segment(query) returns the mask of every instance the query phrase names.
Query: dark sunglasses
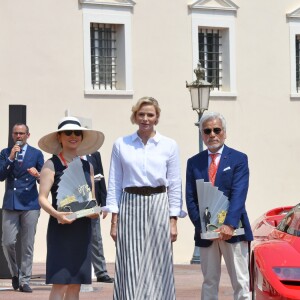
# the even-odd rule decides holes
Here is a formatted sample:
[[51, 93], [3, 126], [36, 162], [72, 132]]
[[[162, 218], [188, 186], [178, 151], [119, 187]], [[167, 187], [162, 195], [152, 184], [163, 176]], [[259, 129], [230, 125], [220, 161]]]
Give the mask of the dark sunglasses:
[[62, 132], [67, 136], [71, 136], [73, 132], [75, 136], [82, 136], [82, 131], [80, 130], [66, 130]]
[[216, 134], [221, 134], [219, 133], [223, 130], [220, 128], [215, 128], [211, 129], [209, 128], [205, 128], [207, 129], [203, 129], [204, 134], [209, 135], [210, 135], [212, 131]]

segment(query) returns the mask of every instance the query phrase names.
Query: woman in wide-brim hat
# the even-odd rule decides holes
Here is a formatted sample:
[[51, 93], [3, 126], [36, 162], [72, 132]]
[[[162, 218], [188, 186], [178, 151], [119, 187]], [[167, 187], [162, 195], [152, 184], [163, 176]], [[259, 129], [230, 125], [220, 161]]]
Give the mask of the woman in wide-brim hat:
[[82, 142], [78, 146], [75, 153], [79, 156], [90, 154], [98, 150], [102, 145], [104, 141], [104, 135], [102, 132], [89, 129], [82, 127], [78, 119], [74, 117], [66, 117], [61, 119], [58, 125], [58, 129], [51, 133], [46, 135], [39, 140], [38, 144], [41, 149], [46, 152], [52, 154], [58, 155], [62, 150], [62, 146], [59, 140], [59, 136], [62, 132], [67, 131], [82, 131]]
[[[91, 253], [90, 249], [91, 229], [91, 218], [96, 218], [100, 216], [96, 214], [74, 220], [66, 218], [67, 212], [62, 212], [57, 210], [57, 196], [58, 184], [63, 173], [73, 159], [77, 157], [95, 152], [100, 148], [104, 140], [104, 136], [102, 132], [89, 129], [82, 127], [78, 119], [73, 117], [66, 117], [60, 120], [57, 130], [41, 138], [38, 144], [41, 149], [53, 155], [45, 164], [41, 172], [40, 181], [39, 203], [44, 210], [50, 214], [47, 233], [46, 283], [53, 285], [48, 299], [79, 299], [80, 284], [91, 284]], [[84, 175], [94, 198], [94, 175], [93, 168], [88, 161], [81, 159]], [[52, 204], [47, 200], [50, 192], [52, 196]]]

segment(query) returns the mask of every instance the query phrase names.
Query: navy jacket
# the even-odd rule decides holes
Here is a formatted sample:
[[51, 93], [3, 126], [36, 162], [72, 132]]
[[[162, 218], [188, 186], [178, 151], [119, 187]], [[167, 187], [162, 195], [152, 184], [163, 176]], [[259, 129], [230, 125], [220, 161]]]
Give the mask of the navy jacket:
[[2, 150], [0, 156], [0, 181], [5, 181], [5, 191], [2, 208], [9, 210], [35, 210], [40, 209], [38, 198], [37, 182], [36, 178], [28, 173], [27, 168], [35, 167], [40, 172], [44, 163], [44, 158], [41, 151], [28, 145], [27, 146], [27, 150], [21, 165], [16, 161], [10, 162], [8, 158], [11, 151], [11, 147]]
[[[215, 181], [215, 186], [227, 196], [230, 203], [229, 208], [224, 223], [226, 225], [230, 225], [238, 229], [240, 220], [245, 231], [244, 235], [232, 237], [228, 242], [249, 241], [253, 240], [251, 228], [245, 206], [249, 183], [249, 177], [248, 158], [245, 154], [228, 147], [225, 144], [220, 160]], [[204, 240], [200, 238], [201, 229], [199, 209], [196, 186], [196, 179], [204, 179], [205, 182], [209, 182], [208, 173], [208, 151], [205, 150], [189, 159], [187, 163], [186, 180], [186, 202], [189, 215], [190, 218], [195, 227], [195, 238], [196, 246], [206, 247], [213, 243], [209, 240]]]
[[[101, 207], [106, 206], [106, 202], [107, 192], [106, 188], [105, 179], [103, 178], [99, 181], [95, 181], [95, 195], [98, 205], [103, 206]], [[94, 175], [100, 174], [104, 175], [103, 172], [103, 168], [100, 154], [98, 151], [88, 155], [87, 154], [87, 159], [92, 165], [94, 169]]]

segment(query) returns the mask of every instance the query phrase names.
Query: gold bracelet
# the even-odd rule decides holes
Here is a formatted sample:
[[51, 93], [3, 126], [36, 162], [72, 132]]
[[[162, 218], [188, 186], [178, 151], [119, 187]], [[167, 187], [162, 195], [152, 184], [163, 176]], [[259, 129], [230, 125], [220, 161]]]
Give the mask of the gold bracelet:
[[111, 221], [111, 224], [117, 224], [117, 221], [113, 222], [115, 221]]

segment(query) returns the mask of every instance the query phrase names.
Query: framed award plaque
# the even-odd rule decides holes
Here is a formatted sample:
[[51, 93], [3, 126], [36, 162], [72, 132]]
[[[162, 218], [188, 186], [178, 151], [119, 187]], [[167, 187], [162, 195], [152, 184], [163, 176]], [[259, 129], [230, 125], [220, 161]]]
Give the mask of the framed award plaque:
[[[197, 192], [199, 207], [201, 227], [201, 239], [209, 239], [211, 240], [219, 238], [219, 233], [215, 231], [217, 229], [223, 224], [228, 210], [229, 204], [228, 198], [216, 187], [209, 182], [205, 182], [201, 179], [196, 180]], [[244, 228], [239, 228], [235, 230], [234, 235], [240, 235], [244, 234]]]
[[66, 216], [70, 219], [75, 219], [87, 216], [87, 215], [95, 213], [99, 213], [101, 210], [100, 206], [97, 205], [97, 201], [94, 199], [92, 199], [92, 195], [91, 190], [88, 184], [84, 173], [81, 159], [78, 157], [73, 160], [64, 171], [62, 175], [58, 184], [57, 199], [57, 210], [60, 211], [69, 212], [73, 213]]

